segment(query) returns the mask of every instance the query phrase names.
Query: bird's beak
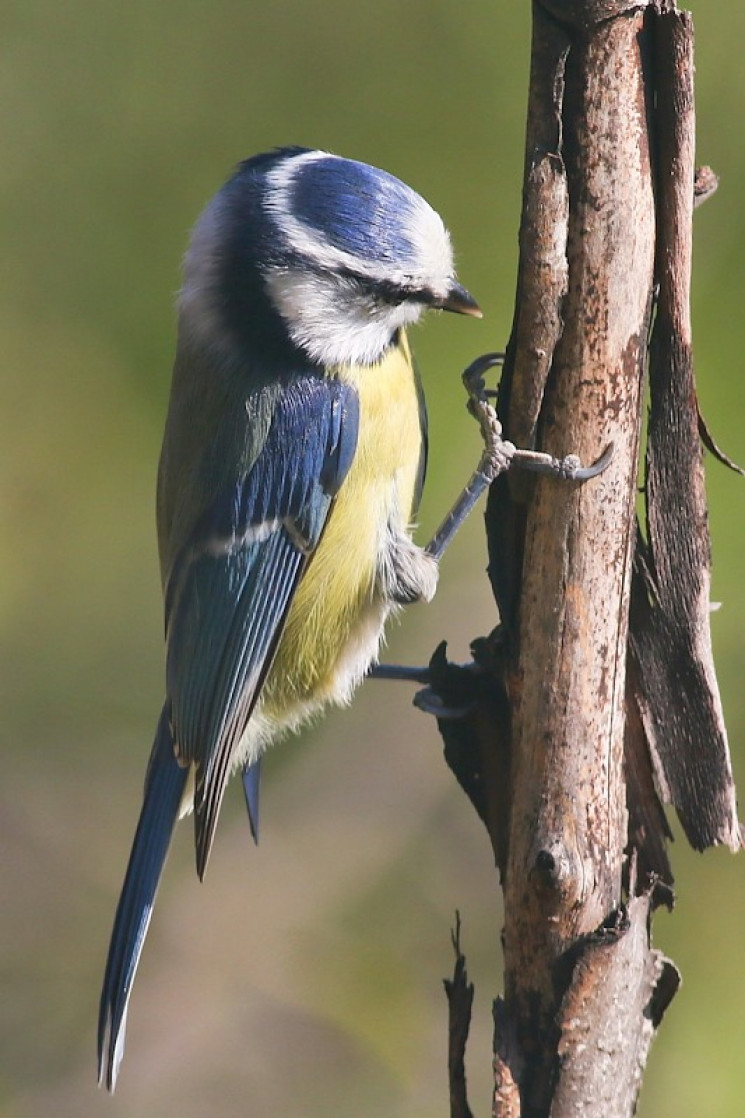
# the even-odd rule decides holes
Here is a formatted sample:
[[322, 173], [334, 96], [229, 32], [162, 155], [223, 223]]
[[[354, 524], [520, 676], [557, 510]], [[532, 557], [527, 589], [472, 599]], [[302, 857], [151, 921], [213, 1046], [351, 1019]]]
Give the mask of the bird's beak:
[[439, 308], [444, 310], [478, 318], [482, 318], [482, 312], [477, 302], [467, 289], [458, 282], [453, 280], [446, 296], [435, 304]]

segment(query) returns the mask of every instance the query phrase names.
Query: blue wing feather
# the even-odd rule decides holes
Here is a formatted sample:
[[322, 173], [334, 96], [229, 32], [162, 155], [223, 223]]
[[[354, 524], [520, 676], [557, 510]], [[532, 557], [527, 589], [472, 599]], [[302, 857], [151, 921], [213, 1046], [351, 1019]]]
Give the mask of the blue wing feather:
[[179, 599], [179, 608], [168, 629], [167, 690], [171, 702], [179, 756], [184, 760], [196, 760], [208, 765], [211, 755], [210, 744], [224, 736], [232, 712], [252, 673], [264, 661], [273, 630], [274, 615], [284, 612], [305, 557], [282, 527], [272, 531], [265, 540], [235, 550], [223, 556], [201, 555], [190, 564]]
[[177, 752], [180, 760], [196, 762], [195, 817], [198, 873], [204, 872], [234, 751], [244, 731], [273, 657], [293, 596], [309, 558], [320, 539], [334, 497], [350, 467], [356, 447], [359, 415], [357, 396], [351, 387], [328, 377], [298, 376], [288, 381], [279, 395], [265, 444], [250, 470], [220, 492], [200, 519], [175, 564], [167, 588], [167, 691]]
[[[354, 389], [337, 381], [308, 375], [289, 379], [278, 396], [268, 436], [250, 469], [218, 493], [182, 548], [166, 580], [167, 698], [158, 726], [146, 779], [144, 800], [112, 932], [100, 1004], [98, 1036], [99, 1078], [113, 1091], [123, 1051], [127, 1007], [160, 877], [187, 782], [190, 761], [196, 764], [195, 817], [198, 872], [203, 875], [234, 748], [244, 730], [269, 667], [297, 584], [321, 535], [335, 496], [349, 469], [357, 446], [358, 404]], [[247, 800], [254, 830], [258, 811], [258, 766], [251, 766], [246, 775]]]

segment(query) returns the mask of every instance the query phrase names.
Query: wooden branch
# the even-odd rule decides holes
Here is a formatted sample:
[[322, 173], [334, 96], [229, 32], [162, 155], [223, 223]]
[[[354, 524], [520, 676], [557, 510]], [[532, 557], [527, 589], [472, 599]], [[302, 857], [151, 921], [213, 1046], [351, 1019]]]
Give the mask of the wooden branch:
[[[567, 988], [575, 961], [570, 950], [595, 932], [620, 905], [627, 824], [623, 771], [625, 662], [642, 387], [653, 278], [655, 219], [642, 48], [644, 13], [638, 10], [601, 23], [575, 40], [552, 84], [562, 89], [562, 147], [555, 155], [564, 160], [569, 207], [567, 231], [568, 290], [561, 309], [564, 327], [553, 353], [541, 410], [542, 448], [558, 455], [574, 452], [591, 461], [612, 441], [615, 459], [603, 477], [580, 488], [538, 480], [527, 514], [518, 628], [511, 688], [513, 716], [513, 804], [505, 889], [505, 996], [525, 1062], [521, 1091], [524, 1114], [547, 1114], [557, 1075], [557, 1000]], [[543, 38], [555, 34], [553, 22], [536, 6], [533, 15]], [[517, 349], [512, 382], [522, 376], [525, 366]]]
[[577, 1114], [633, 1115], [647, 1057], [654, 1033], [681, 980], [676, 968], [659, 952], [649, 950], [650, 894], [635, 897], [613, 926], [602, 928], [592, 936], [574, 970], [570, 986], [563, 997], [556, 1022], [560, 1038], [557, 1051], [562, 1073], [557, 1078], [551, 1106], [551, 1118], [574, 1118]]
[[465, 1068], [465, 1052], [470, 1025], [474, 990], [473, 984], [468, 982], [466, 960], [461, 950], [460, 939], [460, 915], [456, 911], [456, 924], [451, 936], [455, 957], [453, 978], [444, 980], [444, 986], [448, 1001], [449, 1015], [448, 1046], [448, 1071], [451, 1118], [474, 1118], [468, 1103]]
[[[652, 1036], [680, 981], [674, 966], [651, 947], [650, 916], [657, 904], [672, 905], [669, 830], [661, 800], [675, 805], [692, 845], [741, 844], [733, 780], [709, 637], [709, 544], [692, 361], [689, 305], [692, 213], [695, 200], [711, 196], [717, 179], [707, 168], [694, 174], [692, 24], [671, 0], [547, 0], [535, 4], [518, 279], [514, 320], [498, 402], [507, 437], [518, 444], [593, 462], [611, 441], [614, 461], [603, 475], [582, 485], [548, 479], [500, 478], [491, 488], [487, 508], [488, 569], [503, 624], [495, 634], [473, 645], [478, 671], [432, 662], [432, 685], [464, 718], [440, 722], [449, 763], [488, 828], [505, 893], [505, 993], [494, 1005], [494, 1118], [623, 1117], [633, 1113]], [[637, 481], [644, 379], [649, 358], [652, 401], [647, 452], [647, 539], [636, 530]]]

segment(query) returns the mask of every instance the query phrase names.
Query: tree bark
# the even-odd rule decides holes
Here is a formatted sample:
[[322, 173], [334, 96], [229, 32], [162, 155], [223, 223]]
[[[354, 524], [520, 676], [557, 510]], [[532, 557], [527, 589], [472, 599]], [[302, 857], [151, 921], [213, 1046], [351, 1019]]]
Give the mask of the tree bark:
[[[667, 0], [643, 4], [609, 0], [547, 0], [535, 4], [516, 306], [498, 402], [507, 437], [516, 444], [593, 462], [611, 442], [615, 457], [603, 475], [583, 484], [512, 474], [491, 486], [486, 518], [491, 578], [502, 622], [497, 632], [473, 644], [476, 669], [468, 674], [433, 658], [430, 679], [447, 704], [468, 709], [461, 721], [441, 721], [447, 760], [488, 828], [504, 890], [504, 996], [495, 1002], [494, 1118], [584, 1115], [612, 1118], [633, 1114], [651, 1039], [680, 981], [673, 965], [651, 947], [651, 913], [672, 898], [664, 802], [673, 803], [694, 846], [740, 843], [732, 774], [712, 658], [708, 624], [709, 546], [693, 373], [689, 309], [691, 222], [694, 200], [692, 23]], [[637, 528], [637, 496], [643, 404], [651, 337], [652, 404], [647, 452], [646, 539]]]
[[[571, 948], [593, 934], [620, 905], [627, 820], [623, 771], [625, 666], [644, 359], [649, 328], [655, 245], [655, 219], [642, 48], [644, 13], [637, 10], [601, 22], [561, 52], [551, 85], [561, 100], [561, 143], [550, 155], [570, 203], [553, 242], [566, 242], [567, 291], [558, 309], [562, 323], [541, 400], [542, 447], [557, 456], [573, 452], [590, 462], [612, 441], [615, 458], [602, 478], [580, 487], [539, 479], [527, 507], [515, 666], [511, 680], [513, 751], [512, 823], [505, 879], [505, 999], [530, 1076], [523, 1080], [523, 1114], [547, 1113], [556, 1083], [557, 986], [566, 990], [566, 977], [556, 974], [573, 966]], [[566, 39], [541, 8], [535, 8], [535, 33], [543, 60], [545, 40]], [[512, 383], [522, 380], [521, 351], [515, 347]], [[528, 150], [537, 151], [529, 131]], [[512, 434], [512, 400], [507, 433]]]

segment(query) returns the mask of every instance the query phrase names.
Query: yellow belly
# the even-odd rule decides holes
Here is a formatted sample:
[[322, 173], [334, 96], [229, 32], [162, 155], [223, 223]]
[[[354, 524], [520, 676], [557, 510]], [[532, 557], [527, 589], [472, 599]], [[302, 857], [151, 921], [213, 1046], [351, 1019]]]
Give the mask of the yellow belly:
[[299, 719], [327, 702], [345, 703], [377, 653], [384, 623], [391, 608], [376, 577], [387, 525], [392, 522], [403, 531], [410, 529], [422, 446], [418, 382], [404, 334], [400, 342], [379, 365], [339, 369], [336, 375], [355, 386], [360, 402], [359, 438], [354, 461], [337, 496], [323, 536], [294, 598], [276, 657], [261, 694], [261, 713], [288, 723]]

